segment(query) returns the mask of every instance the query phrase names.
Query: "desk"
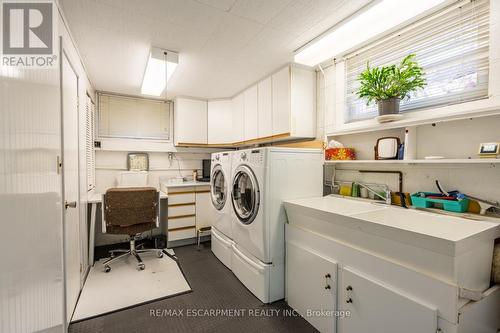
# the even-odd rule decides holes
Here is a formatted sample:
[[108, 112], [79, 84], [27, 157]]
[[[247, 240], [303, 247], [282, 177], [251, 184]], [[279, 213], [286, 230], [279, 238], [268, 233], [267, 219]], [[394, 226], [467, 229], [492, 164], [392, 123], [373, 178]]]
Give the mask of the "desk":
[[[102, 199], [103, 193], [94, 193], [88, 197], [88, 202], [91, 206], [91, 215], [89, 235], [89, 265], [93, 267], [94, 261], [94, 254], [95, 232], [96, 217], [97, 211], [97, 206], [102, 203]], [[168, 198], [167, 194], [161, 191], [160, 192], [160, 200]]]

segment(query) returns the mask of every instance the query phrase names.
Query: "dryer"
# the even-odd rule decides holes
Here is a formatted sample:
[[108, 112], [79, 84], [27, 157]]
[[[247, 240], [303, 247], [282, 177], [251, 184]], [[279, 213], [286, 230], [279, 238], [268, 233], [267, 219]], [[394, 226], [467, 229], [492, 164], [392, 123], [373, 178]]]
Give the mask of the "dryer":
[[226, 266], [231, 269], [232, 245], [232, 225], [231, 221], [232, 217], [230, 198], [231, 157], [231, 152], [221, 152], [219, 153], [213, 153], [211, 157], [210, 187], [211, 209], [213, 216], [212, 234], [211, 245], [211, 249], [215, 256]]
[[284, 263], [285, 241], [284, 236], [285, 224], [287, 220], [282, 201], [288, 199], [322, 196], [322, 169], [323, 157], [322, 150], [268, 147], [264, 148], [249, 149], [233, 152], [232, 164], [231, 199], [233, 217], [232, 222], [233, 243], [232, 248], [232, 271], [247, 288], [264, 303], [268, 303], [284, 298], [284, 280], [285, 274]]

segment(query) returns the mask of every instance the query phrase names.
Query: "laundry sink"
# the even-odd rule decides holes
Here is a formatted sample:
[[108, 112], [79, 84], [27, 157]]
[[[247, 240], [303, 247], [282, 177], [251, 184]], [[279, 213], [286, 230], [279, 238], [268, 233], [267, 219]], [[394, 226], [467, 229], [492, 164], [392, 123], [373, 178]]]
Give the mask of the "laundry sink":
[[289, 224], [296, 226], [372, 254], [386, 258], [394, 262], [449, 281], [474, 290], [483, 290], [488, 286], [494, 242], [495, 238], [500, 237], [500, 224], [484, 221], [476, 221], [450, 216], [386, 205], [338, 197], [328, 196], [326, 197], [284, 201]]

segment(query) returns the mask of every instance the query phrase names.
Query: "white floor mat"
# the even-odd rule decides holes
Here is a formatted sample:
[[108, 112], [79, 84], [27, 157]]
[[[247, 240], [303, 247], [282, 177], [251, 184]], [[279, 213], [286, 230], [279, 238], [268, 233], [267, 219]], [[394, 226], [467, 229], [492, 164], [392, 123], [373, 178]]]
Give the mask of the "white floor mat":
[[[72, 320], [74, 322], [122, 309], [135, 305], [186, 292], [191, 289], [177, 263], [165, 254], [160, 260], [154, 253], [140, 253], [141, 257], [146, 267], [143, 271], [137, 270], [137, 260], [130, 255], [125, 259], [119, 260], [111, 264], [112, 270], [108, 273], [103, 272], [102, 260], [98, 262], [91, 268], [77, 304]], [[168, 249], [169, 254], [173, 254], [173, 250]]]

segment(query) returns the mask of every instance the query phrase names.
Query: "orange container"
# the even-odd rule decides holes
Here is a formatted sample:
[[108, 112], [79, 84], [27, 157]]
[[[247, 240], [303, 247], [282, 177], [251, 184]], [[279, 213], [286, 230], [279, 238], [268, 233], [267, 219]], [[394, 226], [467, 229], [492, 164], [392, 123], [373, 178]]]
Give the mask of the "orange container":
[[355, 150], [352, 148], [327, 148], [325, 151], [325, 160], [355, 160]]

